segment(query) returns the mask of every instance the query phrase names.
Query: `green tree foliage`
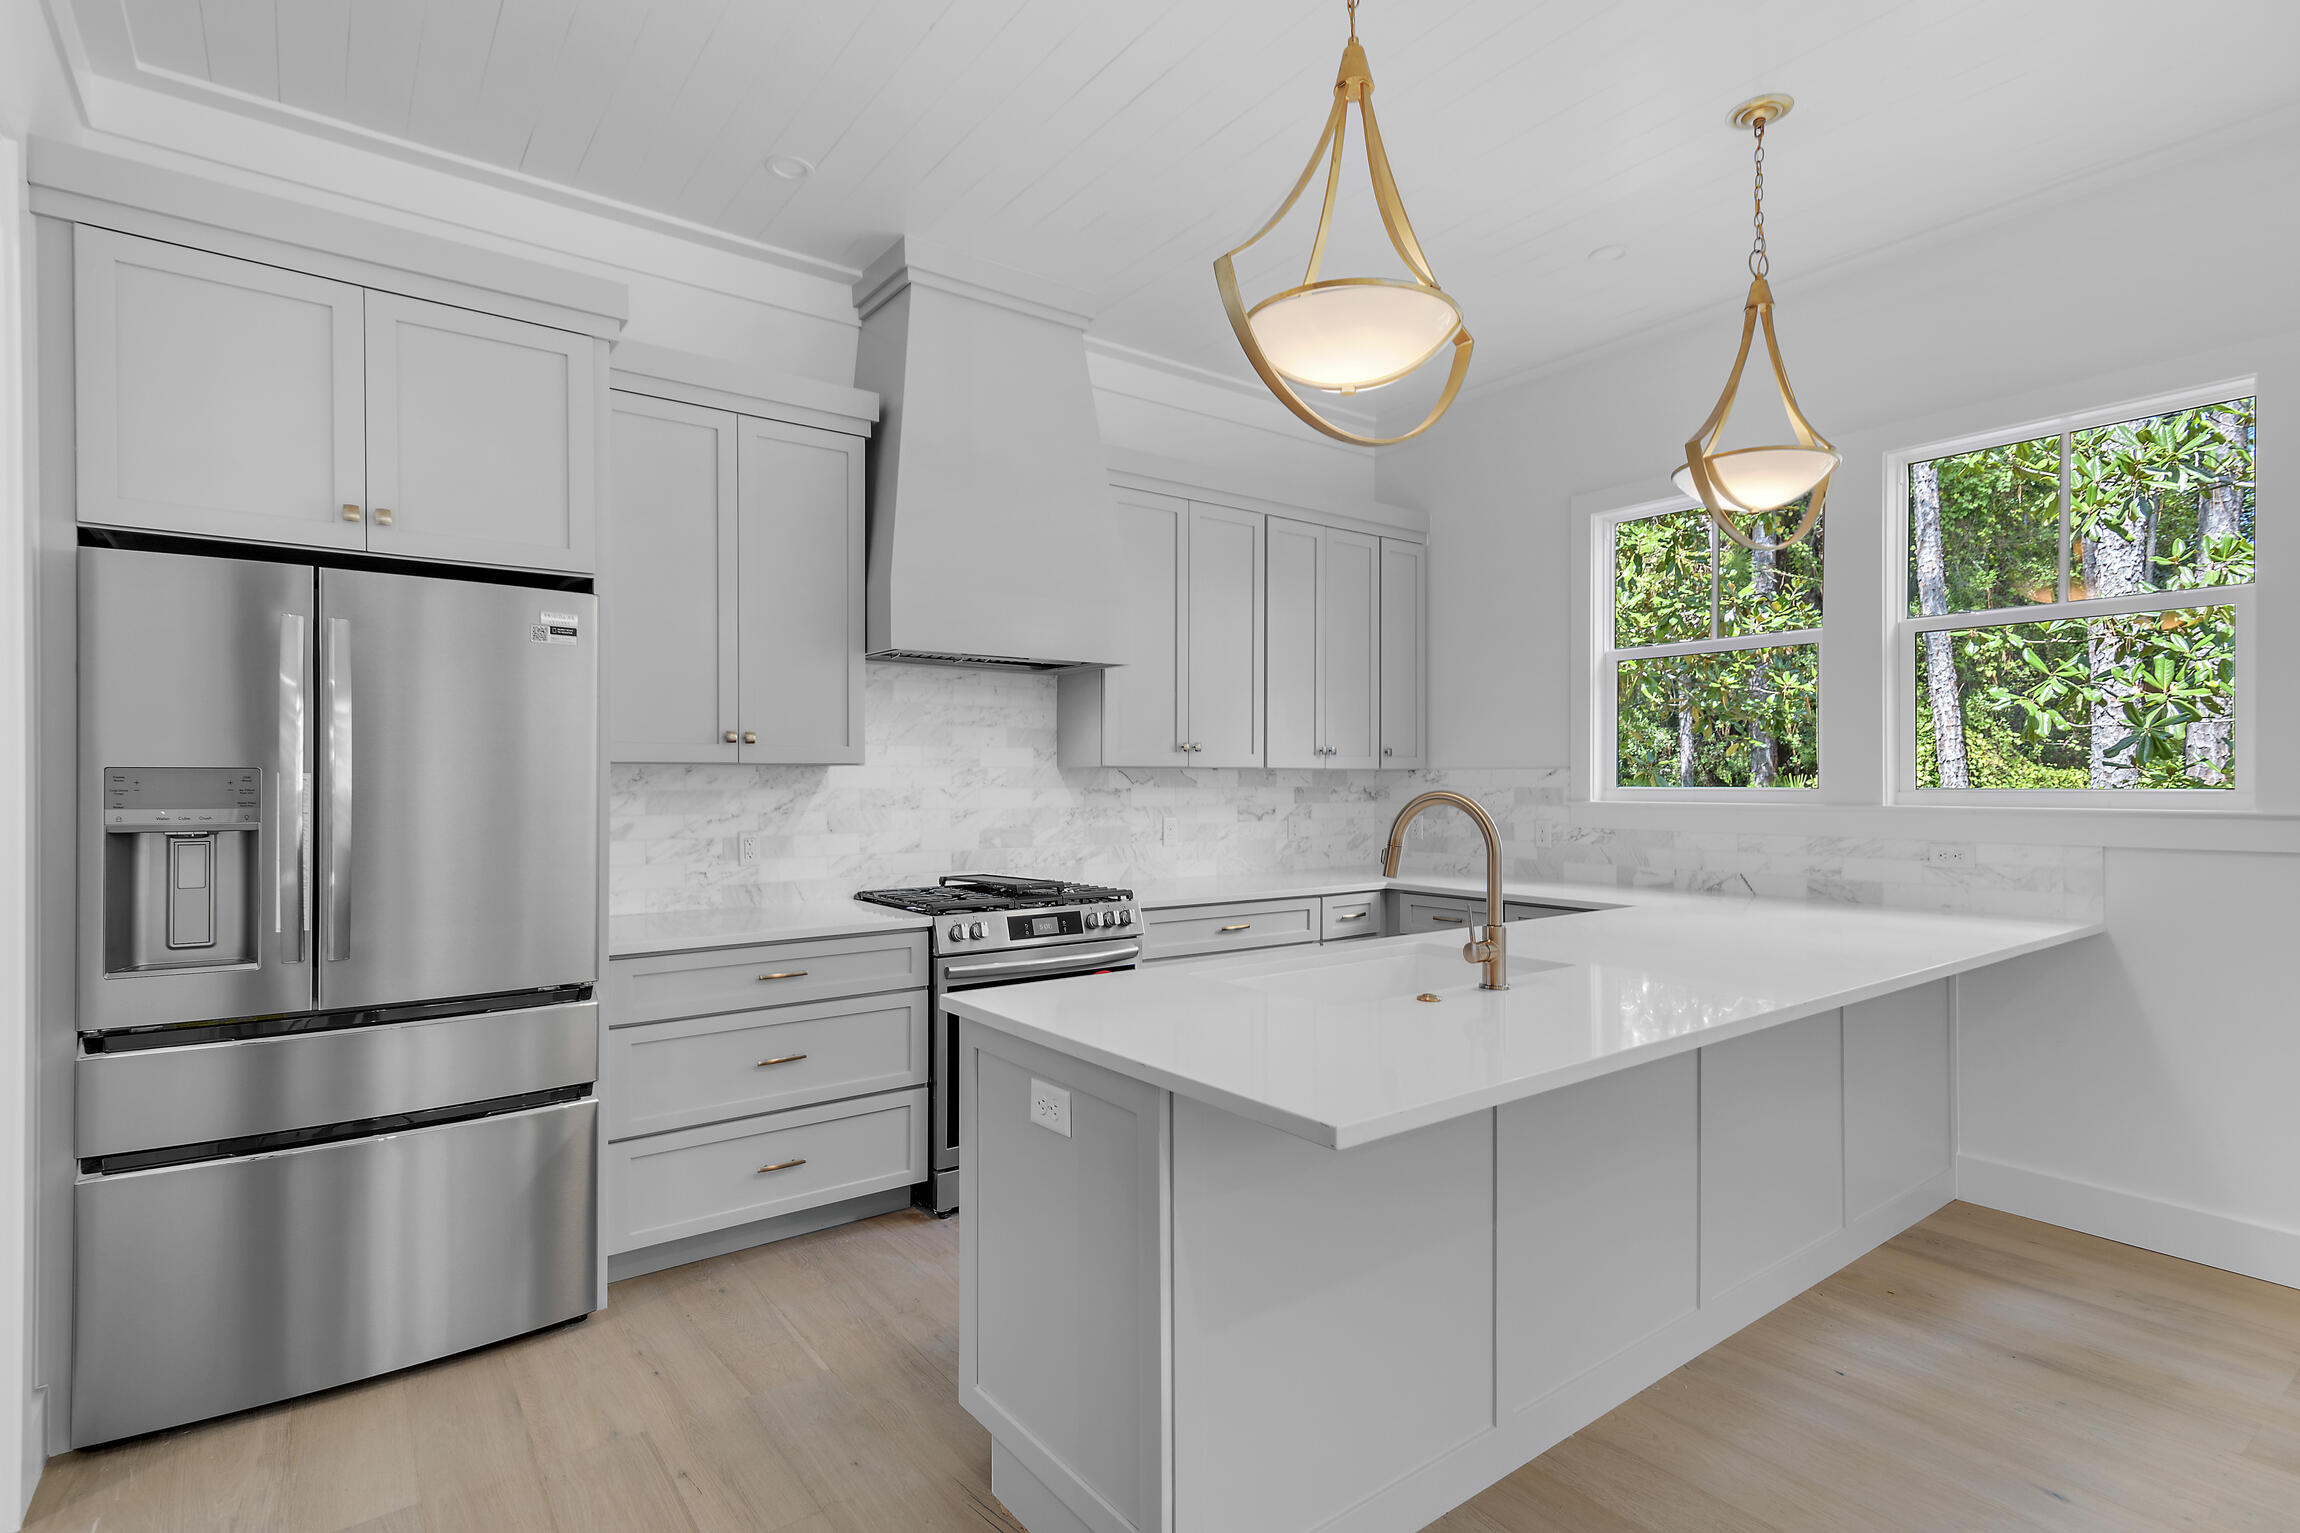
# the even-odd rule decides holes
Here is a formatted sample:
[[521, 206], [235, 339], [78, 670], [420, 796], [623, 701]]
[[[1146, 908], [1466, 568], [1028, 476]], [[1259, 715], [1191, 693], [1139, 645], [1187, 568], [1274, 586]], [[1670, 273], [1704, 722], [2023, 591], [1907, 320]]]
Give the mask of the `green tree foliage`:
[[[2226, 604], [2109, 617], [2052, 619], [1956, 631], [1950, 636], [1967, 779], [1972, 788], [2232, 788], [2236, 610]], [[2067, 437], [2071, 600], [2205, 589], [2253, 580], [2255, 402], [2245, 399], [2094, 428]], [[1930, 615], [2058, 603], [2061, 574], [2059, 539], [2062, 437], [2049, 437], [1934, 461], [1946, 593], [1939, 603], [1921, 603], [1913, 525], [1909, 610]], [[1941, 785], [1922, 639], [1916, 647], [1920, 786]], [[1917, 503], [1918, 469], [1912, 469], [1911, 503]]]
[[[1618, 667], [1617, 782], [1627, 786], [1696, 787], [1811, 787], [1818, 781], [1818, 646], [1799, 644], [1710, 654], [1625, 659]], [[1819, 628], [1824, 554], [1819, 529], [1808, 542], [1775, 552], [1754, 554], [1716, 535], [1705, 512], [1694, 509], [1615, 525], [1615, 646], [1622, 649]], [[1803, 513], [1801, 503], [1760, 520], [1758, 540], [1777, 541]]]

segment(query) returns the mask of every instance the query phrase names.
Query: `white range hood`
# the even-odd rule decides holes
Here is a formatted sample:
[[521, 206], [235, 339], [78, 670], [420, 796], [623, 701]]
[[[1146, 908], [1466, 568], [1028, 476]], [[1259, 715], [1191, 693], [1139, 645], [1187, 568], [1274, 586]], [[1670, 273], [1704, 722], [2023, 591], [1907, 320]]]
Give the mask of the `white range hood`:
[[1013, 272], [961, 258], [925, 257], [915, 242], [898, 241], [854, 286], [862, 324], [856, 382], [880, 395], [883, 413], [869, 448], [867, 651], [871, 658], [1037, 671], [1112, 664], [1119, 654], [1107, 600], [1119, 548], [1084, 346], [1085, 315]]

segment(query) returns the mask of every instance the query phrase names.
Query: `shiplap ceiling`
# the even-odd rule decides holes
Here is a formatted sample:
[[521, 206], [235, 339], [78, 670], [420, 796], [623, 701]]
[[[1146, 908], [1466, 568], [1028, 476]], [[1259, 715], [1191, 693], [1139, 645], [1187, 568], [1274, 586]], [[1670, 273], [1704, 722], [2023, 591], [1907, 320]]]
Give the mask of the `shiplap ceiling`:
[[[859, 268], [901, 232], [929, 238], [1092, 294], [1098, 337], [1227, 374], [1245, 371], [1217, 304], [1208, 263], [1265, 218], [1313, 146], [1345, 31], [1342, 0], [134, 0], [53, 0], [70, 8], [92, 68], [248, 112], [350, 126], [396, 154], [450, 155], [847, 268]], [[2253, 117], [2294, 97], [2300, 9], [2286, 0], [2059, 0], [1364, 0], [1360, 17], [1386, 142], [1425, 249], [1477, 334], [1480, 375], [1515, 372], [1739, 295], [1747, 236], [1749, 140], [1722, 122], [1732, 104], [1764, 89], [1794, 93], [1798, 109], [1770, 140], [1769, 227], [1785, 302], [1801, 274], [2016, 201], [2030, 192]], [[1327, 275], [1397, 270], [1364, 199], [1347, 194]], [[1297, 280], [1316, 196], [1241, 269], [1251, 295]], [[814, 162], [813, 178], [785, 181], [765, 167], [779, 153]]]

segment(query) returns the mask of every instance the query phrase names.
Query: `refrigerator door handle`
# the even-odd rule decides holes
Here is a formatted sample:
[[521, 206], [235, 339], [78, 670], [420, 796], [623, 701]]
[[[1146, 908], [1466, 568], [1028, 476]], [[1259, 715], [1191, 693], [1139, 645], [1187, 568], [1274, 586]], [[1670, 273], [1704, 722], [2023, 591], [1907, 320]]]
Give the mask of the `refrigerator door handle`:
[[331, 961], [347, 960], [351, 955], [350, 935], [351, 901], [349, 869], [353, 840], [353, 700], [349, 619], [329, 618], [325, 656], [328, 706], [326, 761], [328, 788], [328, 854], [324, 878], [325, 918], [325, 957]]
[[310, 802], [307, 701], [309, 657], [305, 617], [299, 612], [281, 616], [277, 780], [273, 799], [275, 818], [275, 931], [279, 937], [279, 962], [295, 965], [305, 961], [311, 917], [308, 889]]

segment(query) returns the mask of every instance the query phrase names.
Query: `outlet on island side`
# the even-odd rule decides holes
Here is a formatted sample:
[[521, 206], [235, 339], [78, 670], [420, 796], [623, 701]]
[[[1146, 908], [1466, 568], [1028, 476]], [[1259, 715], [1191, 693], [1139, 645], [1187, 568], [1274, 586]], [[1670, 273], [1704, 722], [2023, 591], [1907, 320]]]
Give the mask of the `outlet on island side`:
[[1029, 1115], [1032, 1123], [1067, 1138], [1071, 1136], [1071, 1093], [1066, 1089], [1034, 1078], [1030, 1081]]

